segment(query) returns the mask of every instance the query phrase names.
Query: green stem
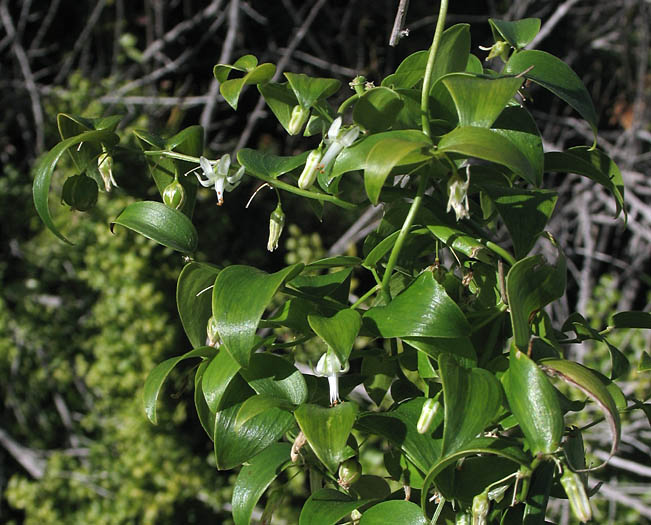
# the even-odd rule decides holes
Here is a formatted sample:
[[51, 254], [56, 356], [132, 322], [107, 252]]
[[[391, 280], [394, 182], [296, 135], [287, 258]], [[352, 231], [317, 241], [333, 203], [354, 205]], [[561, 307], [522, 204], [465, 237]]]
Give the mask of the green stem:
[[423, 84], [421, 96], [421, 119], [423, 132], [428, 136], [431, 136], [431, 132], [429, 118], [429, 96], [430, 86], [434, 63], [441, 37], [444, 28], [446, 15], [448, 6], [448, 0], [441, 0], [438, 19], [431, 47], [430, 48]]
[[427, 180], [426, 173], [421, 173], [417, 193], [412, 203], [390, 255], [382, 280], [382, 296], [387, 303], [391, 300], [390, 289], [390, 283], [391, 275], [398, 259], [400, 252], [410, 230], [419, 209], [422, 203], [424, 193], [426, 188]]
[[[263, 176], [259, 174], [254, 174], [247, 172], [254, 177], [265, 182], [271, 187], [279, 189], [305, 197], [330, 203], [346, 209], [353, 209], [358, 208], [356, 204], [344, 201], [332, 195], [301, 189], [292, 185], [271, 177]], [[162, 156], [175, 159], [182, 160], [189, 162], [199, 163], [199, 158], [171, 151], [156, 150], [144, 151], [147, 156]]]
[[377, 284], [360, 297], [354, 304], [350, 306], [351, 309], [355, 309], [359, 307], [363, 302], [375, 293], [376, 293], [379, 288], [380, 290], [380, 284]]

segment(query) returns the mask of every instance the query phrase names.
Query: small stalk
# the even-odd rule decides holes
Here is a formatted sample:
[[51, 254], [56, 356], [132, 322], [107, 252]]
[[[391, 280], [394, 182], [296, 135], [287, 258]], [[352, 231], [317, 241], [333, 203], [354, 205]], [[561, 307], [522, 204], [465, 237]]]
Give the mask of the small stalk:
[[423, 132], [428, 136], [431, 136], [431, 132], [429, 118], [429, 96], [430, 86], [434, 63], [441, 37], [444, 28], [448, 5], [448, 0], [441, 0], [438, 19], [431, 47], [429, 53], [423, 84], [421, 96], [421, 120]]

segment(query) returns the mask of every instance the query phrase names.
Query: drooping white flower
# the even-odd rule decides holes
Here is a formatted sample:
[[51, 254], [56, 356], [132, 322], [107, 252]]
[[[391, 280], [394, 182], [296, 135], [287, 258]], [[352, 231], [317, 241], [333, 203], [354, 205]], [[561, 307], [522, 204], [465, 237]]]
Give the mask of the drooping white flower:
[[112, 159], [110, 155], [106, 150], [99, 155], [98, 160], [98, 170], [103, 180], [106, 192], [110, 192], [113, 187], [117, 187], [117, 184], [113, 176], [112, 169]]
[[320, 162], [320, 168], [321, 172], [325, 172], [331, 164], [341, 152], [345, 148], [351, 146], [358, 137], [361, 129], [357, 126], [352, 126], [349, 130], [345, 131], [341, 130], [342, 121], [342, 117], [337, 117], [332, 123], [328, 131], [326, 142], [330, 142]]
[[[224, 191], [230, 191], [239, 185], [245, 170], [243, 166], [239, 168], [234, 175], [229, 175], [231, 160], [229, 154], [225, 154], [217, 161], [212, 162], [202, 156], [200, 158], [200, 166], [206, 180], [202, 179], [200, 175], [195, 173], [200, 184], [204, 187], [214, 186], [218, 201], [217, 205], [221, 206], [223, 203], [223, 195]], [[214, 168], [216, 164], [216, 171]]]
[[329, 348], [320, 358], [315, 369], [316, 375], [320, 377], [327, 377], [329, 385], [329, 399], [331, 405], [336, 405], [341, 401], [339, 397], [338, 380], [339, 376], [348, 372], [349, 368], [349, 364], [347, 360], [344, 366], [331, 348]]
[[467, 193], [470, 181], [470, 171], [468, 165], [467, 172], [467, 176], [465, 179], [455, 172], [450, 178], [447, 185], [448, 193], [449, 197], [446, 210], [449, 212], [452, 208], [455, 213], [457, 222], [461, 219], [469, 217], [469, 206]]

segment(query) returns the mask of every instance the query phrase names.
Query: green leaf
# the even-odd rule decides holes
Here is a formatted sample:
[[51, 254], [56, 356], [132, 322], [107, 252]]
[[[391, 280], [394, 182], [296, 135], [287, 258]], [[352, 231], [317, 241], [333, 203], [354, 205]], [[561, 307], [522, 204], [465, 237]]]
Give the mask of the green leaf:
[[360, 257], [350, 256], [335, 256], [333, 257], [329, 257], [317, 260], [310, 263], [305, 266], [306, 269], [327, 269], [335, 267], [353, 267], [359, 265], [361, 261]]
[[456, 304], [446, 293], [444, 288], [434, 278], [432, 272], [426, 271], [419, 275], [405, 291], [396, 297], [386, 306], [370, 308], [364, 315], [364, 319], [384, 338], [403, 337], [420, 337], [453, 338], [464, 337], [470, 334], [471, 328], [462, 312]]
[[[213, 72], [215, 77], [220, 83], [220, 92], [226, 101], [236, 111], [240, 94], [245, 85], [256, 84], [264, 84], [270, 81], [276, 72], [276, 65], [269, 63], [264, 63], [257, 66], [257, 60], [251, 54], [237, 61], [233, 66], [229, 66], [221, 64], [215, 66]], [[232, 70], [243, 71], [247, 73], [242, 77], [234, 79], [227, 79]]]
[[291, 464], [290, 455], [291, 445], [287, 443], [275, 443], [250, 460], [241, 470], [238, 475], [233, 489], [232, 502], [232, 512], [235, 525], [249, 525], [251, 521], [253, 510], [262, 495], [277, 476]]
[[241, 57], [233, 64], [218, 64], [214, 66], [213, 71], [214, 76], [220, 83], [225, 81], [233, 70], [243, 72], [253, 71], [258, 64], [257, 58], [253, 55], [248, 54]]
[[[513, 54], [505, 65], [504, 72], [517, 75], [524, 74], [525, 78], [529, 79], [547, 89], [563, 100], [579, 113], [590, 125], [593, 131], [596, 145], [598, 118], [591, 97], [581, 80], [571, 68], [560, 59], [546, 52], [537, 50], [523, 50]], [[523, 73], [532, 66], [534, 68], [525, 73]]]
[[441, 355], [445, 353], [453, 355], [459, 364], [466, 368], [471, 368], [477, 365], [477, 355], [474, 347], [469, 337], [451, 338], [446, 338], [414, 337], [412, 338], [403, 338], [403, 341], [414, 347], [421, 353], [432, 357], [436, 359]]
[[[431, 146], [431, 140], [419, 130], [393, 130], [384, 132], [371, 134], [363, 138], [350, 147], [344, 149], [338, 156], [333, 166], [330, 178], [334, 178], [346, 172], [365, 169], [368, 156], [370, 152], [378, 142], [388, 139], [394, 139], [404, 142], [411, 142], [418, 143], [420, 147]], [[413, 150], [413, 153], [402, 158], [396, 165], [400, 165], [413, 164], [431, 158], [429, 154], [420, 154], [417, 150]]]
[[458, 113], [460, 126], [472, 126], [490, 128], [509, 102], [520, 88], [523, 82], [523, 78], [507, 77], [492, 77], [476, 76], [464, 72], [446, 75], [441, 80], [452, 96]]
[[293, 418], [291, 414], [278, 408], [274, 408], [256, 416], [239, 425], [237, 423], [237, 415], [244, 401], [252, 395], [251, 390], [241, 377], [237, 374], [229, 385], [222, 399], [223, 408], [216, 413], [215, 420], [215, 427], [213, 436], [216, 467], [221, 470], [231, 469], [254, 457], [280, 438], [293, 424]]
[[493, 261], [490, 251], [485, 247], [483, 243], [479, 240], [468, 235], [459, 229], [441, 224], [435, 225], [427, 225], [427, 228], [435, 237], [458, 253], [461, 253], [470, 258], [479, 260], [489, 264]]
[[283, 400], [294, 405], [298, 405], [307, 401], [308, 393], [304, 377], [294, 365], [282, 357], [271, 354], [257, 353], [252, 355], [247, 369], [241, 370], [240, 374], [256, 393]]
[[338, 91], [341, 85], [341, 81], [330, 78], [321, 78], [311, 77], [305, 74], [283, 73], [287, 79], [290, 87], [294, 93], [300, 105], [305, 108], [311, 107], [317, 100], [331, 96]]
[[533, 456], [540, 454], [552, 454], [558, 449], [564, 429], [563, 417], [556, 392], [547, 377], [534, 361], [512, 346], [509, 362], [509, 371], [505, 378], [505, 390], [510, 408], [523, 432]]
[[532, 480], [525, 503], [525, 507], [522, 522], [523, 525], [543, 525], [546, 523], [545, 518], [549, 497], [554, 480], [554, 472], [557, 466], [552, 462], [543, 462], [532, 475]]
[[478, 368], [468, 369], [461, 367], [449, 353], [442, 353], [439, 358], [439, 374], [443, 388], [444, 396], [445, 420], [443, 435], [442, 455], [446, 455], [459, 449], [472, 440], [495, 418], [501, 406], [501, 387], [494, 375], [486, 370]]
[[211, 359], [205, 359], [200, 364], [195, 374], [194, 383], [194, 396], [195, 408], [201, 425], [207, 434], [210, 440], [212, 441], [215, 424], [215, 414], [210, 411], [205, 400], [202, 387], [202, 381], [205, 370], [210, 363]]
[[380, 192], [385, 182], [391, 171], [395, 166], [400, 164], [402, 160], [410, 154], [425, 147], [426, 143], [407, 141], [395, 138], [388, 138], [376, 142], [369, 152], [365, 162], [364, 183], [366, 192], [372, 204], [377, 205], [379, 201]]
[[212, 264], [195, 262], [193, 261], [184, 266], [177, 280], [176, 299], [178, 312], [185, 332], [193, 347], [204, 346], [207, 336], [207, 324], [212, 312], [211, 289], [219, 272], [218, 268]]
[[648, 352], [644, 351], [642, 351], [642, 355], [637, 369], [639, 373], [640, 372], [647, 372], [651, 370], [651, 356]]
[[309, 152], [305, 152], [299, 155], [282, 157], [265, 152], [247, 148], [238, 151], [237, 157], [240, 164], [245, 167], [246, 171], [252, 175], [261, 176], [274, 179], [299, 167], [305, 164]]
[[348, 495], [333, 489], [323, 488], [314, 492], [305, 503], [301, 511], [299, 521], [299, 525], [334, 525], [354, 510], [374, 500], [372, 499], [355, 499]]
[[316, 301], [317, 298], [328, 297], [343, 296], [343, 301], [347, 302], [349, 290], [350, 277], [353, 271], [353, 267], [347, 267], [342, 270], [320, 275], [299, 275], [289, 282], [290, 286], [310, 296]]
[[236, 265], [230, 266], [221, 271], [216, 280], [213, 292], [213, 314], [217, 322], [217, 329], [223, 344], [234, 359], [244, 368], [248, 367], [250, 357], [255, 341], [255, 333], [266, 307], [284, 281], [290, 279], [302, 270], [303, 265], [299, 263], [285, 268], [273, 274], [269, 274], [250, 266]]
[[287, 411], [291, 411], [296, 407], [286, 399], [278, 398], [263, 394], [259, 394], [245, 400], [241, 405], [237, 413], [235, 425], [239, 427], [244, 424], [257, 415], [262, 414], [272, 409], [281, 409]]
[[318, 405], [310, 404], [302, 404], [295, 412], [295, 417], [308, 442], [316, 455], [332, 474], [336, 471], [340, 463], [348, 458], [346, 443], [355, 422], [357, 411], [357, 405], [349, 402], [344, 402], [332, 407], [326, 408]]
[[495, 130], [475, 127], [458, 127], [442, 137], [438, 145], [438, 152], [443, 153], [456, 153], [485, 160], [503, 165], [532, 184], [536, 184], [536, 172], [525, 155], [516, 144]]
[[[516, 260], [526, 256], [533, 247], [549, 221], [553, 212], [558, 197], [557, 193], [549, 190], [537, 189], [512, 188], [504, 186], [485, 185], [480, 186], [491, 198], [496, 208], [503, 220], [512, 238]], [[527, 219], [523, 220], [524, 215]]]
[[180, 356], [170, 358], [157, 365], [149, 374], [145, 382], [143, 389], [143, 399], [145, 412], [148, 418], [153, 424], [157, 424], [156, 403], [158, 398], [163, 384], [172, 369], [180, 362], [185, 359], [197, 357], [206, 358], [214, 355], [215, 349], [211, 347], [204, 346], [192, 350]]
[[285, 130], [289, 133], [289, 123], [291, 119], [292, 109], [299, 103], [295, 95], [287, 83], [271, 83], [257, 85], [258, 89], [265, 101]]
[[417, 432], [417, 424], [426, 398], [418, 397], [400, 404], [393, 410], [385, 412], [367, 412], [360, 415], [356, 428], [368, 433], [379, 434], [401, 449], [412, 463], [423, 473], [427, 472], [440, 457], [442, 439], [432, 437], [443, 421], [443, 411], [438, 411], [427, 433], [421, 434]]
[[[617, 449], [621, 438], [621, 424], [617, 406], [606, 385], [592, 370], [578, 363], [563, 359], [543, 359], [540, 364], [543, 370], [553, 377], [557, 377], [580, 390], [591, 399], [601, 408], [608, 423], [613, 437], [609, 456], [605, 463], [613, 456]], [[584, 470], [594, 470], [604, 465]]]
[[587, 147], [579, 146], [563, 152], [551, 152], [545, 153], [544, 162], [546, 172], [575, 173], [589, 178], [600, 184], [612, 194], [616, 202], [616, 218], [623, 209], [626, 216], [626, 210], [624, 204], [624, 182], [620, 171], [616, 164], [602, 151], [595, 149], [591, 150]]
[[651, 329], [651, 312], [635, 311], [627, 311], [625, 312], [620, 312], [613, 315], [612, 322], [614, 328], [628, 328]]
[[358, 525], [385, 525], [389, 523], [393, 525], [428, 525], [429, 521], [424, 515], [420, 507], [410, 501], [398, 500], [392, 501], [385, 501], [373, 506], [364, 512]]
[[38, 161], [35, 170], [35, 176], [33, 184], [33, 198], [36, 211], [46, 227], [60, 239], [65, 242], [72, 244], [59, 231], [53, 223], [48, 206], [48, 199], [52, 175], [55, 168], [62, 155], [72, 147], [83, 143], [85, 146], [101, 144], [114, 145], [119, 142], [119, 138], [111, 130], [103, 130], [99, 131], [86, 131], [61, 141]]
[[489, 22], [495, 41], [502, 40], [507, 42], [513, 47], [519, 50], [525, 47], [533, 40], [540, 30], [541, 21], [537, 18], [527, 18], [515, 21], [514, 22], [494, 19], [489, 18]]
[[533, 170], [536, 183], [536, 187], [542, 185], [542, 178], [544, 170], [545, 160], [541, 134], [532, 116], [524, 107], [514, 106], [508, 106], [500, 115], [493, 124], [493, 130], [511, 141], [528, 160]]
[[240, 365], [232, 358], [228, 352], [221, 350], [211, 361], [204, 372], [202, 380], [202, 387], [204, 398], [209, 409], [212, 413], [216, 413], [220, 409], [223, 398], [227, 388], [240, 369]]
[[307, 320], [313, 331], [333, 349], [341, 364], [347, 362], [353, 346], [362, 324], [361, 316], [356, 310], [348, 309], [342, 309], [331, 317], [326, 317], [314, 314], [308, 315]]
[[162, 203], [153, 201], [140, 201], [129, 204], [110, 225], [113, 232], [114, 225], [118, 224], [134, 231], [158, 243], [183, 253], [192, 253], [197, 250], [198, 238], [198, 233], [189, 218], [181, 212], [169, 207]]
[[509, 305], [514, 337], [516, 346], [526, 352], [531, 334], [530, 322], [534, 313], [564, 294], [566, 283], [566, 264], [564, 255], [560, 252], [556, 265], [547, 264], [543, 255], [535, 255], [518, 261], [509, 271], [506, 278], [506, 288]]
[[386, 87], [377, 87], [367, 91], [360, 97], [355, 105], [353, 112], [353, 120], [358, 124], [367, 130], [373, 133], [387, 130], [392, 126], [403, 105], [401, 98], [394, 90]]

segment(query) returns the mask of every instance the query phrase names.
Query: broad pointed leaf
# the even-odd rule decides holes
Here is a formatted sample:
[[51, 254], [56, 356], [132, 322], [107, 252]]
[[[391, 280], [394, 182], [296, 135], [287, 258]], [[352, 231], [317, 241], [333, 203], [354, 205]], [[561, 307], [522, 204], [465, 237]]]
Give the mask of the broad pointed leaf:
[[270, 82], [270, 83], [258, 85], [258, 89], [265, 101], [285, 130], [289, 133], [289, 125], [293, 108], [299, 103], [295, 95], [287, 83], [276, 83]]
[[197, 250], [198, 234], [194, 226], [188, 217], [178, 210], [169, 207], [162, 203], [154, 201], [140, 201], [129, 204], [111, 224], [111, 230], [116, 223], [130, 229], [158, 243], [183, 253], [192, 253]]
[[501, 406], [501, 386], [493, 374], [481, 368], [466, 369], [460, 366], [452, 355], [444, 352], [439, 358], [439, 374], [442, 383], [444, 395], [445, 421], [443, 436], [443, 444], [442, 455], [446, 455], [459, 449], [472, 440], [495, 418]]
[[230, 354], [222, 349], [211, 361], [204, 372], [202, 380], [202, 390], [208, 407], [213, 414], [220, 409], [224, 395], [230, 383], [237, 374], [241, 367], [231, 356]]
[[318, 336], [326, 342], [334, 351], [341, 364], [347, 362], [351, 351], [362, 324], [361, 316], [356, 310], [348, 309], [342, 309], [333, 316], [329, 317], [313, 314], [308, 316], [308, 322], [310, 326]]
[[350, 402], [344, 402], [332, 407], [326, 407], [310, 404], [303, 404], [295, 412], [295, 417], [308, 442], [315, 453], [329, 471], [334, 473], [341, 462], [347, 459], [346, 450], [346, 443], [355, 422], [357, 411], [357, 405]]
[[458, 127], [442, 137], [438, 146], [438, 152], [457, 153], [485, 160], [503, 165], [532, 184], [536, 184], [536, 172], [525, 155], [516, 144], [495, 130], [476, 127]]
[[323, 488], [314, 492], [308, 499], [302, 508], [299, 520], [299, 525], [334, 525], [349, 514], [354, 510], [374, 500], [372, 499], [356, 499], [344, 493], [328, 488]]
[[471, 328], [461, 310], [447, 294], [444, 288], [434, 278], [432, 272], [425, 271], [403, 292], [395, 298], [386, 306], [370, 308], [364, 315], [364, 319], [384, 338], [401, 337], [420, 337], [455, 338], [469, 336]]
[[290, 279], [302, 270], [303, 265], [299, 263], [285, 268], [275, 273], [270, 274], [249, 266], [237, 265], [230, 266], [221, 271], [216, 280], [213, 292], [213, 314], [217, 322], [217, 328], [224, 346], [235, 360], [244, 368], [248, 367], [250, 356], [255, 343], [255, 332], [266, 308], [278, 289], [286, 279]]
[[362, 127], [373, 133], [387, 130], [392, 126], [403, 105], [401, 98], [395, 91], [386, 87], [378, 87], [365, 92], [359, 99], [355, 105], [353, 112], [353, 120]]
[[308, 392], [304, 377], [294, 365], [282, 357], [271, 354], [257, 353], [252, 355], [247, 369], [240, 371], [241, 375], [256, 393], [284, 400], [294, 405], [299, 405], [307, 400]]
[[620, 312], [613, 315], [612, 320], [614, 328], [628, 328], [651, 329], [651, 312], [635, 311], [627, 311], [625, 312]]
[[[254, 84], [263, 84], [269, 82], [276, 72], [276, 65], [269, 63], [264, 63], [253, 67], [249, 69], [253, 64], [252, 60], [250, 64], [246, 64], [247, 68], [245, 69], [246, 73], [243, 77], [232, 79], [226, 79], [229, 73], [225, 70], [223, 65], [219, 64], [215, 66], [214, 71], [215, 78], [220, 79], [220, 92], [228, 104], [236, 110], [241, 92], [245, 85]], [[231, 69], [242, 70], [242, 68], [233, 68]]]
[[195, 374], [194, 383], [194, 397], [195, 407], [200, 423], [210, 440], [212, 441], [215, 424], [215, 414], [211, 412], [205, 400], [202, 388], [202, 381], [205, 370], [210, 363], [210, 359], [205, 359], [200, 364]]
[[180, 362], [185, 359], [198, 357], [205, 358], [213, 356], [215, 352], [215, 348], [204, 346], [192, 350], [180, 356], [170, 358], [157, 365], [149, 374], [145, 382], [143, 389], [143, 397], [145, 413], [150, 421], [155, 424], [157, 423], [156, 408], [156, 402], [159, 396], [162, 385], [173, 368]]
[[393, 525], [427, 525], [431, 522], [425, 516], [419, 506], [409, 501], [398, 500], [392, 501], [385, 501], [373, 506], [364, 512], [358, 525], [385, 525], [389, 523]]
[[513, 54], [505, 65], [504, 72], [517, 75], [524, 74], [524, 77], [533, 81], [544, 87], [563, 100], [579, 113], [590, 125], [596, 139], [598, 119], [591, 97], [581, 80], [567, 64], [558, 58], [546, 52], [537, 50], [523, 50]]
[[305, 74], [287, 73], [283, 75], [288, 79], [289, 85], [296, 97], [300, 105], [305, 108], [309, 108], [318, 100], [322, 98], [326, 98], [337, 92], [341, 85], [341, 81], [330, 78], [323, 78], [311, 77]]
[[258, 394], [247, 399], [242, 403], [237, 413], [235, 425], [239, 427], [244, 424], [257, 415], [262, 414], [272, 409], [281, 409], [287, 411], [292, 411], [296, 407], [292, 403], [283, 398], [279, 398], [264, 394]]
[[290, 453], [291, 447], [290, 443], [275, 443], [250, 460], [241, 470], [238, 475], [233, 489], [232, 502], [232, 512], [235, 525], [250, 525], [254, 508], [262, 495], [277, 476], [291, 464]]
[[537, 18], [527, 18], [515, 21], [509, 21], [493, 19], [488, 18], [489, 23], [496, 41], [501, 40], [505, 41], [518, 50], [527, 46], [533, 40], [540, 30], [541, 21]]
[[297, 168], [305, 164], [309, 151], [295, 156], [282, 157], [252, 149], [244, 148], [238, 152], [237, 157], [240, 164], [245, 167], [246, 171], [253, 175], [259, 175], [268, 178], [276, 178]]
[[207, 336], [207, 324], [212, 312], [212, 287], [219, 272], [218, 268], [212, 264], [195, 262], [194, 261], [187, 264], [180, 273], [177, 281], [176, 298], [178, 312], [185, 332], [193, 347], [204, 346]]

